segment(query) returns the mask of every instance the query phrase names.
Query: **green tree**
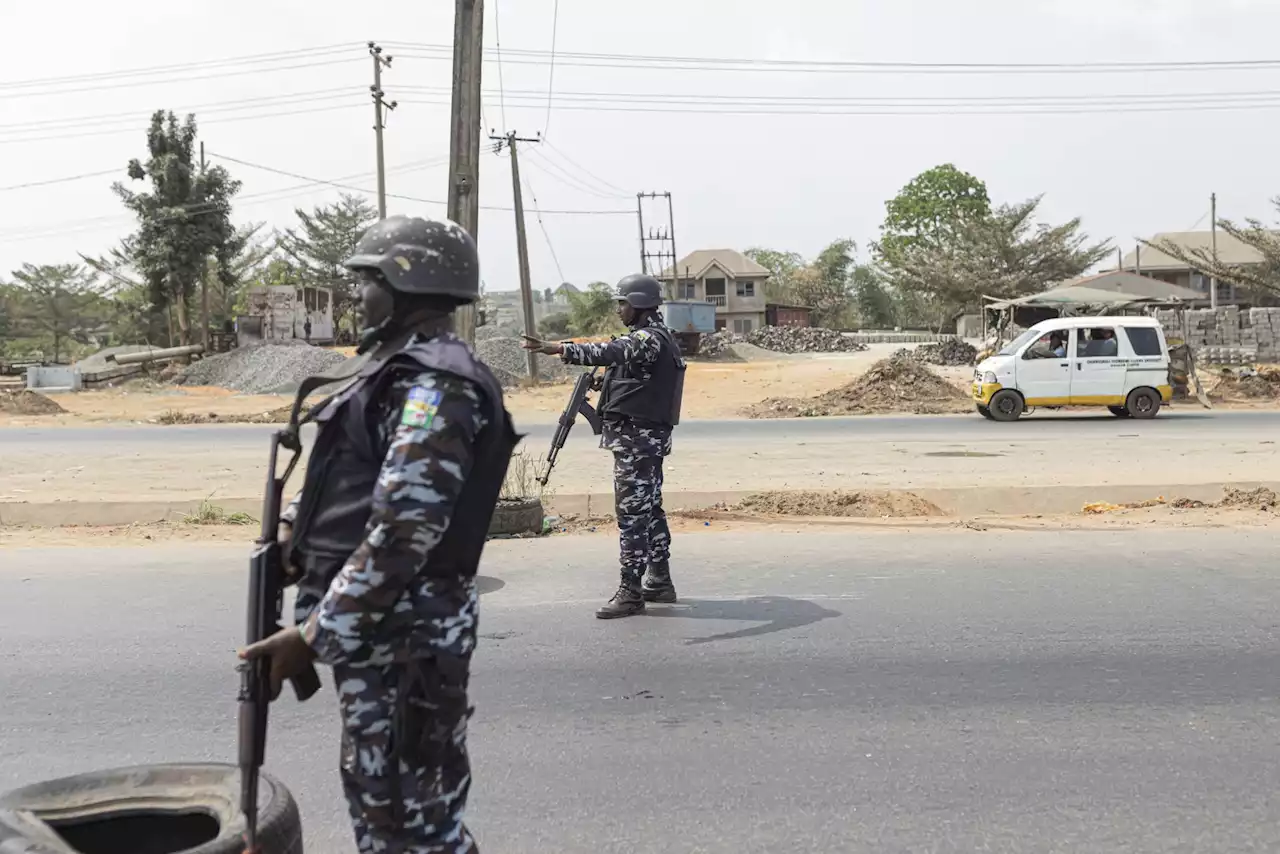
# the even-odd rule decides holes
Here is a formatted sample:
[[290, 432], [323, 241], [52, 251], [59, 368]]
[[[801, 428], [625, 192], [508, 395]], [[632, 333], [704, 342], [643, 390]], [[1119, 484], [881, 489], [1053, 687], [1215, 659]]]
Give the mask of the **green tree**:
[[899, 309], [893, 294], [886, 286], [881, 275], [874, 267], [867, 265], [858, 265], [853, 271], [851, 278], [854, 308], [861, 324], [873, 328], [890, 328], [896, 325], [899, 315]]
[[105, 306], [98, 292], [97, 276], [78, 265], [25, 265], [13, 273], [14, 289], [21, 306], [21, 319], [27, 335], [49, 341], [53, 361], [60, 362], [71, 342], [88, 343], [88, 336], [102, 323]]
[[150, 181], [150, 192], [135, 192], [119, 182], [112, 188], [138, 220], [139, 228], [129, 241], [130, 260], [148, 285], [150, 300], [154, 307], [172, 310], [182, 345], [191, 343], [189, 314], [195, 288], [207, 275], [209, 258], [225, 259], [237, 233], [230, 220], [231, 200], [241, 187], [222, 166], [201, 169], [194, 159], [197, 130], [194, 116], [189, 114], [181, 124], [172, 112], [154, 112], [147, 137], [148, 159], [144, 162], [134, 158], [127, 166], [131, 181]]
[[342, 265], [352, 255], [361, 236], [377, 219], [377, 211], [366, 198], [344, 193], [336, 203], [316, 207], [311, 213], [296, 208], [299, 228], [286, 230], [280, 237], [279, 247], [296, 264], [306, 285], [330, 288], [333, 293], [335, 322], [339, 324], [346, 318], [354, 335], [359, 335], [358, 314], [355, 310], [359, 299], [354, 276]]
[[[1242, 226], [1230, 220], [1220, 219], [1217, 224], [1225, 233], [1255, 250], [1261, 257], [1260, 263], [1243, 266], [1225, 263], [1215, 258], [1210, 248], [1186, 248], [1166, 240], [1142, 241], [1143, 245], [1156, 249], [1219, 281], [1231, 283], [1252, 294], [1255, 300], [1264, 295], [1280, 295], [1280, 232], [1267, 226], [1259, 219], [1247, 218]], [[1280, 210], [1280, 196], [1272, 199], [1273, 206]]]
[[743, 252], [746, 256], [770, 271], [770, 276], [765, 285], [765, 294], [768, 301], [786, 303], [795, 301], [793, 290], [797, 275], [807, 266], [803, 256], [798, 253], [781, 251], [758, 247], [753, 247]]
[[604, 282], [594, 282], [588, 286], [587, 290], [579, 292], [566, 292], [570, 306], [568, 329], [573, 335], [582, 336], [598, 335], [620, 330], [620, 324], [616, 314], [616, 296], [613, 289]]
[[898, 292], [927, 296], [938, 313], [937, 323], [944, 323], [949, 313], [978, 306], [983, 295], [1010, 298], [1041, 292], [1054, 284], [1083, 274], [1113, 251], [1109, 241], [1094, 243], [1082, 231], [1079, 217], [1057, 226], [1034, 223], [1041, 196], [1019, 204], [1001, 206], [987, 220], [971, 223], [956, 232], [948, 243], [914, 249], [906, 258], [888, 270], [889, 280]]
[[918, 175], [893, 198], [886, 203], [886, 217], [881, 229], [881, 238], [873, 248], [882, 263], [898, 263], [915, 249], [926, 248], [935, 249], [951, 241], [966, 227], [986, 220], [991, 215], [991, 205], [986, 186], [982, 181], [950, 164], [943, 164]]
[[789, 288], [793, 302], [810, 307], [812, 324], [819, 326], [839, 327], [843, 324], [852, 302], [852, 273], [858, 266], [853, 254], [856, 250], [856, 243], [849, 239], [840, 239], [833, 242], [820, 252], [814, 260], [794, 274]]
[[548, 315], [541, 320], [538, 325], [538, 331], [540, 336], [547, 339], [558, 339], [570, 336], [569, 326], [570, 322], [570, 314], [560, 312]]

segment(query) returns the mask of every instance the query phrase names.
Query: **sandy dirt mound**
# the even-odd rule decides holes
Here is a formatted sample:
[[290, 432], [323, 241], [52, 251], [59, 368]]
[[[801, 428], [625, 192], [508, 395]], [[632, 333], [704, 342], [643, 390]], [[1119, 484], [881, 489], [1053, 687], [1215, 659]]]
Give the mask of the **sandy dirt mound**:
[[[221, 414], [213, 412], [200, 412], [169, 410], [161, 413], [153, 419], [149, 419], [151, 423], [167, 425], [216, 424], [287, 424], [293, 406], [290, 404], [273, 410], [256, 413], [239, 413]], [[302, 413], [306, 414], [305, 406]]]
[[1086, 514], [1102, 514], [1123, 511], [1149, 509], [1159, 507], [1167, 507], [1179, 510], [1222, 509], [1253, 510], [1264, 512], [1275, 512], [1277, 495], [1273, 490], [1263, 487], [1247, 490], [1228, 487], [1224, 489], [1223, 498], [1216, 502], [1205, 502], [1194, 499], [1178, 498], [1170, 500], [1160, 497], [1139, 502], [1116, 504], [1105, 502], [1097, 502], [1085, 505], [1081, 510]]
[[803, 417], [892, 413], [939, 414], [966, 412], [972, 409], [973, 403], [964, 392], [909, 355], [898, 354], [875, 363], [863, 376], [851, 383], [811, 399], [771, 398], [743, 410], [743, 414], [752, 418]]
[[1252, 402], [1280, 400], [1280, 366], [1265, 365], [1243, 371], [1223, 370], [1211, 385], [1209, 396], [1211, 400], [1222, 402]]
[[6, 391], [0, 391], [0, 413], [19, 415], [49, 415], [64, 414], [67, 410], [53, 400], [37, 392], [24, 389], [16, 392]]
[[939, 507], [910, 492], [880, 491], [836, 491], [768, 492], [753, 494], [726, 509], [732, 512], [762, 515], [824, 517], [871, 518], [941, 517], [946, 515]]

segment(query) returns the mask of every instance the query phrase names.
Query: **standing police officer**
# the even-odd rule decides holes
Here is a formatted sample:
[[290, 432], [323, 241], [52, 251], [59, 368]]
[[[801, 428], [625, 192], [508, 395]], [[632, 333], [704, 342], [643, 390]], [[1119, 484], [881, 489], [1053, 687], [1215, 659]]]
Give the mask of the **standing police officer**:
[[658, 309], [662, 301], [660, 283], [650, 276], [638, 274], [625, 277], [618, 284], [618, 314], [630, 332], [608, 343], [552, 343], [526, 337], [523, 347], [550, 355], [559, 355], [567, 364], [607, 366], [597, 407], [603, 422], [602, 446], [614, 453], [614, 491], [620, 538], [621, 584], [612, 598], [595, 613], [601, 620], [643, 613], [646, 601], [672, 603], [678, 598], [669, 573], [670, 533], [662, 504], [663, 458], [671, 452], [673, 427], [678, 423], [685, 365], [673, 332], [665, 326]]
[[345, 265], [362, 276], [365, 329], [360, 350], [370, 357], [353, 380], [311, 413], [320, 426], [302, 490], [282, 516], [282, 538], [288, 538], [290, 564], [300, 570], [295, 618], [298, 624], [242, 651], [242, 658], [270, 657], [276, 687], [314, 659], [333, 667], [342, 723], [341, 776], [360, 852], [474, 853], [479, 849], [462, 821], [471, 779], [466, 743], [469, 663], [475, 645], [478, 601], [476, 574], [488, 527], [517, 438], [503, 404], [500, 385], [467, 344], [451, 333], [453, 309], [479, 298], [478, 255], [473, 239], [455, 223], [394, 216], [373, 225]]

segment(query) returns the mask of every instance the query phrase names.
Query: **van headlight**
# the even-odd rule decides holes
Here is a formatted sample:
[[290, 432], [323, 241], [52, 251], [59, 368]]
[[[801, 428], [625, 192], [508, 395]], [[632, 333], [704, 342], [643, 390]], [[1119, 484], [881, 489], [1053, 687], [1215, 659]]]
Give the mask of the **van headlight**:
[[989, 384], [993, 384], [997, 382], [997, 377], [995, 373], [988, 371], [981, 374], [981, 382]]

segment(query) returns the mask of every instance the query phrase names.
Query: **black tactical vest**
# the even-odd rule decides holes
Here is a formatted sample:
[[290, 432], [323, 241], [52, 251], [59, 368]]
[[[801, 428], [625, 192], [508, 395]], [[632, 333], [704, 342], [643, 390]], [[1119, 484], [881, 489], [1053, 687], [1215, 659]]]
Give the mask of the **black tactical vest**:
[[648, 364], [623, 364], [610, 366], [606, 371], [599, 403], [599, 412], [604, 419], [626, 419], [641, 425], [671, 427], [678, 424], [682, 398], [685, 363], [680, 353], [679, 345], [670, 329], [661, 325], [640, 327], [660, 339], [661, 351], [656, 361]]
[[465, 578], [475, 576], [492, 517], [513, 451], [519, 440], [502, 402], [501, 385], [461, 340], [437, 337], [415, 342], [388, 359], [372, 362], [317, 415], [318, 433], [309, 460], [292, 539], [295, 562], [303, 571], [298, 594], [322, 597], [346, 560], [361, 544], [372, 509], [372, 499], [385, 451], [378, 443], [378, 402], [397, 376], [426, 369], [457, 375], [479, 386], [487, 424], [477, 437], [472, 467], [445, 534], [428, 558], [434, 576]]

